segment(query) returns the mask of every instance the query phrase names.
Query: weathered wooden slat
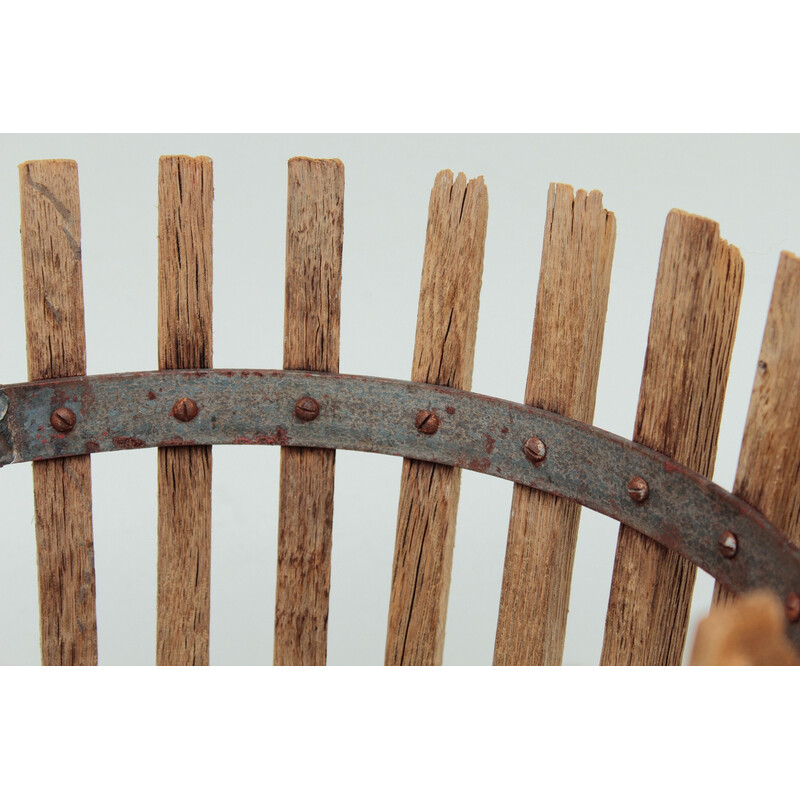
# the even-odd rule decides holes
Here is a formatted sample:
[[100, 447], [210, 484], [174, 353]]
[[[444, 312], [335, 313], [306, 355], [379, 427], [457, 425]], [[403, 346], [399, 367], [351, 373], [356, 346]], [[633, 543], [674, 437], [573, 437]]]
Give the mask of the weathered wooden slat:
[[[482, 177], [467, 182], [465, 176], [446, 170], [438, 173], [431, 193], [411, 380], [470, 390], [471, 384], [488, 212], [488, 195]], [[406, 459], [403, 464], [385, 657], [386, 665], [441, 665], [460, 482], [460, 469]], [[447, 425], [447, 409], [419, 409], [436, 414], [427, 424], [435, 429], [437, 418], [442, 426]]]
[[[161, 447], [158, 450], [158, 574], [157, 661], [158, 665], [208, 665], [209, 656], [211, 496], [211, 446]], [[159, 200], [158, 255], [159, 369], [212, 368], [212, 227], [213, 173], [209, 157], [165, 156], [159, 160], [158, 196]], [[178, 404], [172, 413], [191, 418], [191, 403]], [[191, 419], [186, 419], [186, 438], [191, 438]]]
[[[800, 546], [800, 258], [788, 252], [781, 252], [746, 421], [733, 492], [758, 510], [779, 528], [795, 544]], [[714, 593], [714, 603], [726, 603], [732, 599], [732, 594], [717, 582]]]
[[[616, 231], [615, 216], [602, 207], [602, 193], [579, 191], [574, 196], [572, 186], [551, 183], [548, 195], [544, 240], [525, 399], [525, 403], [590, 423], [593, 418]], [[580, 511], [580, 505], [520, 484], [514, 485], [494, 656], [495, 665], [546, 665], [561, 664]]]
[[[338, 373], [343, 225], [344, 168], [339, 160], [293, 158], [288, 163], [288, 182], [284, 358], [284, 368]], [[281, 454], [274, 657], [275, 665], [322, 665], [326, 663], [335, 462], [335, 450], [304, 448], [282, 448]], [[318, 414], [325, 415], [324, 400], [318, 397], [321, 408]]]
[[[711, 475], [716, 455], [718, 434], [743, 281], [743, 263], [739, 250], [720, 239], [718, 225], [710, 220], [674, 210], [668, 215], [662, 247], [633, 440], [659, 451], [707, 477]], [[696, 567], [682, 557], [623, 525], [620, 530], [614, 566], [601, 664], [674, 665], [681, 664]]]
[[[86, 356], [81, 258], [81, 234], [77, 163], [67, 160], [27, 162], [20, 166], [23, 267], [29, 380], [86, 375]], [[90, 456], [86, 455], [33, 464], [34, 494], [39, 585], [42, 664], [48, 665], [95, 665], [97, 661], [97, 642], [91, 494]], [[49, 420], [42, 419], [43, 436], [69, 436], [53, 428]]]

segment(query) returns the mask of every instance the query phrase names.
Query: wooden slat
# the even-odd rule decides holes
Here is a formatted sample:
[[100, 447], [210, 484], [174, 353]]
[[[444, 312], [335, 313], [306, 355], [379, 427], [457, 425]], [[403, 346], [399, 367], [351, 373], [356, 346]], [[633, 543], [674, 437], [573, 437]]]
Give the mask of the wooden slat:
[[[289, 160], [286, 267], [284, 368], [338, 373], [343, 222], [344, 168], [339, 160], [296, 158]], [[326, 661], [334, 485], [335, 451], [315, 448], [281, 448], [278, 551], [274, 652], [275, 665], [324, 665]], [[322, 397], [320, 414], [326, 414]]]
[[[756, 508], [785, 533], [794, 544], [800, 546], [800, 258], [788, 252], [781, 252], [746, 422], [733, 492]], [[718, 583], [715, 587], [714, 603], [724, 603], [731, 600], [732, 594]]]
[[[590, 423], [593, 418], [616, 231], [615, 216], [603, 208], [601, 192], [580, 190], [574, 197], [571, 185], [551, 184], [548, 195], [544, 240], [525, 399], [525, 403]], [[514, 486], [494, 656], [495, 665], [550, 665], [562, 663], [571, 581], [581, 505], [520, 484]]]
[[[739, 251], [720, 238], [717, 223], [673, 209], [668, 216], [662, 246], [634, 436], [634, 440], [663, 453], [710, 478], [716, 455], [718, 434], [743, 281], [743, 263]], [[678, 665], [682, 659], [696, 567], [682, 557], [623, 525], [620, 530], [614, 567], [601, 664]]]
[[[411, 380], [470, 390], [471, 384], [488, 210], [488, 195], [482, 177], [468, 182], [462, 173], [455, 180], [448, 169], [437, 174], [430, 201], [412, 373]], [[460, 469], [406, 459], [403, 464], [385, 658], [386, 665], [441, 665], [460, 482]], [[446, 426], [446, 414], [437, 410]]]
[[[211, 446], [158, 448], [158, 573], [157, 664], [162, 665], [208, 665], [209, 653], [211, 497]], [[212, 368], [212, 222], [213, 176], [211, 159], [203, 157], [167, 156], [160, 158], [158, 183], [159, 295], [159, 369]], [[192, 423], [187, 421], [187, 437]]]
[[[86, 362], [83, 296], [80, 243], [81, 237], [77, 163], [71, 160], [27, 162], [20, 166], [23, 264], [29, 381], [86, 374]], [[33, 463], [33, 470], [39, 585], [42, 663], [46, 665], [96, 665], [97, 643], [91, 493], [90, 455]], [[44, 435], [63, 436], [51, 427], [49, 420], [42, 420]]]

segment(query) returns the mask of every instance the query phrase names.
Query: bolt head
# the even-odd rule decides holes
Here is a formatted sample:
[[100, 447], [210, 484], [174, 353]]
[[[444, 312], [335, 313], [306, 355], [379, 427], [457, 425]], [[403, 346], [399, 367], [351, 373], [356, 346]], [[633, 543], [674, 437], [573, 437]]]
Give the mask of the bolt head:
[[320, 412], [320, 406], [317, 400], [311, 397], [302, 397], [296, 402], [294, 412], [296, 417], [302, 421], [312, 421], [317, 418]]
[[535, 436], [529, 438], [523, 443], [522, 450], [527, 459], [533, 463], [540, 463], [545, 460], [547, 453], [545, 444], [542, 440]]
[[640, 476], [635, 476], [627, 483], [627, 490], [630, 497], [637, 503], [645, 503], [649, 497], [649, 487], [646, 481]]
[[174, 417], [180, 421], [185, 422], [190, 421], [196, 417], [199, 410], [195, 401], [190, 398], [185, 397], [177, 400], [173, 406], [172, 413]]
[[66, 433], [72, 430], [76, 422], [76, 415], [70, 408], [62, 407], [53, 411], [50, 418], [51, 425], [56, 430], [60, 432]]
[[797, 622], [800, 617], [800, 595], [795, 592], [791, 592], [787, 597], [785, 601], [785, 610], [787, 618], [792, 623]]
[[724, 531], [720, 536], [718, 540], [718, 548], [721, 555], [726, 558], [734, 558], [738, 549], [738, 542], [736, 536], [729, 531]]
[[418, 412], [415, 417], [415, 426], [419, 432], [428, 435], [432, 435], [436, 433], [440, 426], [441, 420], [435, 412], [423, 409]]

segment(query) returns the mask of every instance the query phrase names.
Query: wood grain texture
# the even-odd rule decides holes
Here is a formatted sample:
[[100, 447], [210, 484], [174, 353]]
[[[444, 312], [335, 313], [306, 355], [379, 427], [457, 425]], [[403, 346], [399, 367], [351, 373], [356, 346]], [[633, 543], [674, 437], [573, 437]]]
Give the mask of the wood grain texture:
[[[296, 158], [289, 160], [288, 171], [284, 368], [325, 372], [339, 372], [339, 350], [343, 228], [344, 168], [339, 160]], [[335, 450], [284, 447], [281, 451], [279, 519], [274, 654], [275, 665], [313, 666], [326, 664], [335, 461]], [[320, 414], [326, 414], [323, 398], [318, 398], [322, 406]]]
[[[157, 661], [158, 665], [208, 665], [209, 659], [211, 497], [211, 446], [191, 446], [158, 448], [158, 574]], [[211, 160], [205, 157], [165, 156], [159, 160], [158, 195], [158, 271], [159, 369], [212, 368], [212, 224], [213, 176]], [[186, 438], [191, 438], [191, 421], [187, 422]]]
[[[601, 192], [578, 191], [575, 196], [571, 185], [551, 184], [548, 194], [545, 231], [525, 399], [525, 403], [589, 423], [593, 419], [616, 231], [615, 216], [603, 208]], [[514, 485], [494, 656], [495, 665], [553, 665], [562, 663], [571, 582], [581, 505], [523, 485]]]
[[[713, 472], [720, 422], [743, 281], [743, 263], [739, 251], [720, 238], [717, 223], [673, 209], [668, 216], [663, 240], [633, 440], [656, 450], [709, 477]], [[620, 529], [611, 586], [601, 664], [678, 665], [682, 659], [696, 567], [682, 557], [624, 525]]]
[[[27, 162], [20, 166], [23, 268], [29, 381], [87, 374], [81, 256], [81, 235], [77, 163], [67, 160]], [[34, 496], [39, 586], [41, 649], [43, 665], [97, 665], [97, 645], [90, 455], [33, 463]], [[64, 436], [51, 428], [49, 420], [41, 420], [47, 435]]]
[[[788, 252], [781, 252], [747, 416], [734, 485], [733, 492], [758, 510], [781, 530], [796, 545], [800, 546], [800, 401], [800, 263], [800, 258]], [[727, 603], [734, 596], [717, 582], [714, 594], [714, 604]]]
[[[482, 177], [468, 182], [462, 173], [454, 179], [451, 171], [447, 170], [438, 173], [431, 193], [419, 304], [414, 356], [411, 380], [469, 390], [471, 385], [488, 211], [488, 195]], [[442, 660], [460, 481], [460, 469], [407, 459], [403, 463], [385, 657], [386, 665], [438, 665]], [[447, 416], [439, 409], [443, 426]]]

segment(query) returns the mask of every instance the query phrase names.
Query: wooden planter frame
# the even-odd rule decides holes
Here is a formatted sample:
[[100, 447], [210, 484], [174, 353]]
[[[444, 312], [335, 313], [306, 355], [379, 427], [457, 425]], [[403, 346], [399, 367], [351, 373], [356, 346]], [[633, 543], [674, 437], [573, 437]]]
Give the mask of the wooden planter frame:
[[494, 653], [495, 664], [560, 664], [581, 504], [621, 521], [602, 656], [603, 664], [679, 664], [685, 647], [690, 599], [698, 565], [718, 579], [715, 603], [752, 588], [769, 588], [784, 600], [790, 638], [800, 646], [800, 482], [800, 330], [794, 309], [800, 296], [800, 259], [782, 253], [748, 417], [733, 494], [710, 481], [742, 287], [743, 265], [739, 251], [720, 238], [717, 223], [676, 210], [667, 217], [633, 441], [591, 427], [616, 229], [599, 192], [586, 193], [558, 183], [550, 187], [525, 404], [470, 393], [488, 205], [484, 181], [439, 172], [431, 195], [411, 382], [338, 374], [344, 168], [338, 160], [293, 159], [289, 162], [284, 369], [229, 371], [211, 368], [212, 166], [209, 158], [162, 157], [159, 172], [159, 371], [86, 378], [77, 165], [71, 161], [29, 162], [20, 166], [29, 383], [0, 387], [0, 465], [33, 460], [43, 664], [96, 664], [97, 650], [91, 508], [91, 454], [110, 450], [159, 447], [158, 664], [208, 664], [212, 446], [221, 443], [281, 445], [279, 540], [274, 663], [325, 664], [336, 448], [395, 454], [404, 458], [385, 657], [386, 664], [441, 664], [461, 468], [471, 469], [515, 482]]

